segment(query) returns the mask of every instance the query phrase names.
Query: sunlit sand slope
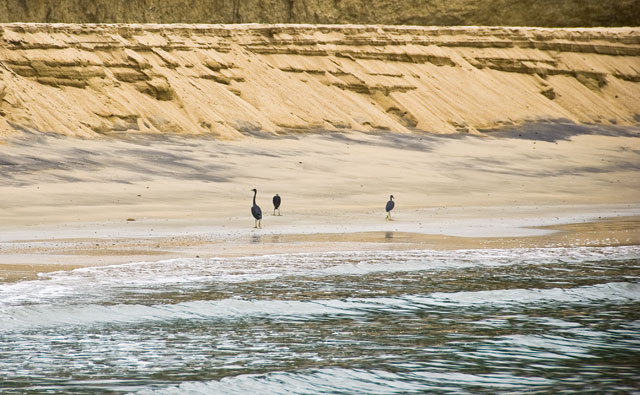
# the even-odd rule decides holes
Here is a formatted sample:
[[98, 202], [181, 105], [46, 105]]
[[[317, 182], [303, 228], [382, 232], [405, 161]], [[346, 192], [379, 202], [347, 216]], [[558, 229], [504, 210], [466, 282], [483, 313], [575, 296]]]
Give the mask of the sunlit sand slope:
[[245, 133], [352, 129], [362, 131], [381, 129], [400, 133], [416, 129], [434, 133], [477, 133], [481, 130], [530, 121], [564, 119], [574, 122], [626, 125], [639, 123], [640, 114], [640, 28], [557, 29], [468, 27], [453, 28], [334, 25], [124, 25], [36, 24], [0, 24], [0, 136], [9, 136], [18, 129], [90, 137], [117, 132], [134, 133], [142, 132], [204, 134], [226, 139], [240, 138]]

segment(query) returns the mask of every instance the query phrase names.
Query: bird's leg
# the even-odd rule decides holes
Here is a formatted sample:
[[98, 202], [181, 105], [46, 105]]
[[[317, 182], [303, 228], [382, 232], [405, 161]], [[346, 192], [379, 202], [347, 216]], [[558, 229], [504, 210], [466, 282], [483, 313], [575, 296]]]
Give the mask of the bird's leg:
[[390, 219], [390, 214], [388, 211], [387, 214], [386, 219], [388, 222], [391, 218]]
[[273, 216], [277, 215], [276, 214], [276, 210], [274, 207]]
[[255, 228], [259, 227], [257, 225], [257, 220], [254, 220], [254, 228]]
[[261, 226], [261, 220], [258, 220], [258, 228], [262, 229]]
[[280, 209], [278, 209], [278, 216], [281, 216]]

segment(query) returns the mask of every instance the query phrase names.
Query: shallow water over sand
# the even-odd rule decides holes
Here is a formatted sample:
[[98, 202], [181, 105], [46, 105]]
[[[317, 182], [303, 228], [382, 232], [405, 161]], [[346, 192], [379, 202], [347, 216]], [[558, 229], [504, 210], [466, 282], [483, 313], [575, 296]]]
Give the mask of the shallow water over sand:
[[43, 274], [37, 280], [0, 284], [0, 388], [34, 392], [193, 393], [437, 393], [558, 392], [630, 392], [640, 387], [640, 246], [489, 250], [356, 252], [293, 254], [221, 259], [184, 259], [87, 268]]

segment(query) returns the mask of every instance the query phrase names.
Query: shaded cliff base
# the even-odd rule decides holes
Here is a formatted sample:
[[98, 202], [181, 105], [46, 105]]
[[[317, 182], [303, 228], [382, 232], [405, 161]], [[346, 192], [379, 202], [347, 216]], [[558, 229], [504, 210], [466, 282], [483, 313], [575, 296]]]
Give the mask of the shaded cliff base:
[[[259, 165], [263, 162], [274, 168], [268, 179], [282, 177], [294, 181], [308, 173], [323, 180], [335, 174], [338, 178], [349, 169], [339, 169], [340, 162], [362, 166], [367, 164], [366, 154], [375, 155], [377, 149], [394, 160], [385, 165], [392, 178], [404, 178], [409, 189], [411, 181], [431, 183], [427, 172], [448, 173], [467, 162], [470, 167], [492, 163], [496, 166], [488, 169], [487, 175], [498, 172], [529, 177], [525, 171], [514, 171], [521, 159], [516, 154], [508, 155], [499, 151], [514, 148], [529, 159], [552, 159], [548, 166], [555, 168], [553, 177], [624, 171], [640, 171], [640, 126], [577, 125], [564, 120], [557, 120], [484, 130], [484, 135], [412, 133], [395, 133], [381, 130], [369, 132], [317, 130], [303, 133], [292, 131], [275, 134], [257, 130], [245, 130], [244, 138], [236, 141], [220, 141], [210, 136], [189, 136], [166, 134], [137, 134], [117, 132], [92, 139], [77, 139], [56, 133], [34, 132], [25, 129], [17, 132], [0, 144], [0, 185], [16, 187], [29, 186], [38, 182], [75, 186], [104, 179], [106, 183], [128, 184], [149, 178], [208, 183], [234, 183], [240, 173], [259, 179], [263, 172]], [[326, 167], [334, 172], [325, 174], [306, 167], [303, 160], [296, 162], [296, 158], [315, 154], [316, 162], [326, 158]], [[577, 153], [588, 149], [593, 161], [577, 168], [571, 156], [573, 142]], [[598, 152], [597, 147], [583, 147], [584, 141], [603, 142], [603, 149], [610, 148], [612, 152]], [[540, 167], [531, 166], [532, 174], [548, 174]], [[355, 179], [372, 176], [367, 172], [352, 174]], [[548, 148], [546, 154], [557, 152], [558, 156], [546, 157], [545, 152], [535, 151]], [[440, 150], [447, 146], [454, 153]], [[438, 159], [438, 152], [446, 153], [444, 157]], [[594, 193], [579, 198], [588, 200]], [[494, 155], [505, 159], [489, 159]], [[372, 169], [380, 164], [372, 161]], [[407, 155], [417, 160], [411, 163]], [[626, 175], [623, 180], [633, 181]], [[459, 199], [467, 195], [448, 198]], [[512, 164], [507, 157], [515, 159]]]
[[[520, 125], [508, 125], [498, 128], [480, 130], [484, 135], [499, 138], [513, 138], [551, 142], [556, 142], [560, 140], [570, 141], [573, 136], [590, 135], [621, 137], [640, 137], [640, 127], [636, 126], [592, 125], [581, 125], [573, 123], [565, 119], [559, 119], [536, 122], [527, 122]], [[636, 119], [640, 124], [640, 115]]]

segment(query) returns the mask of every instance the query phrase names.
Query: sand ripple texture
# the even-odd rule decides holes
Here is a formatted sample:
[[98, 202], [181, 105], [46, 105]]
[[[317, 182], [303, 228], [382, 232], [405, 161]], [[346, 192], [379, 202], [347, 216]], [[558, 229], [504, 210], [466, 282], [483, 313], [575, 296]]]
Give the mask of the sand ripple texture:
[[568, 392], [629, 393], [640, 390], [637, 363], [640, 357], [640, 249], [636, 246], [435, 251], [367, 251], [283, 254], [240, 258], [179, 259], [87, 268], [42, 274], [38, 279], [0, 284], [0, 388], [10, 391], [74, 393], [209, 394], [261, 393], [270, 394], [461, 393]]

